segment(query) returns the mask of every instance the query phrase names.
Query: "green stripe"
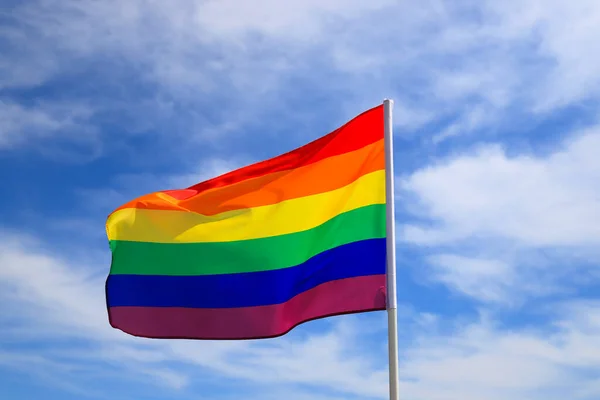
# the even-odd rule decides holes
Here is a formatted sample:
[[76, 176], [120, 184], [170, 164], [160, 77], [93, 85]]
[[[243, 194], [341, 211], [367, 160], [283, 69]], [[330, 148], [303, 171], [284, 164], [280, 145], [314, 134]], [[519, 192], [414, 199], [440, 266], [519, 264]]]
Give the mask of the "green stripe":
[[224, 274], [263, 271], [279, 269], [297, 265], [322, 252], [341, 245], [372, 238], [384, 238], [386, 233], [385, 205], [378, 204], [364, 207], [341, 214], [319, 226], [309, 230], [275, 237], [229, 242], [191, 243], [174, 244], [125, 241], [111, 241], [110, 245], [113, 252], [110, 274], [169, 275], [199, 275]]

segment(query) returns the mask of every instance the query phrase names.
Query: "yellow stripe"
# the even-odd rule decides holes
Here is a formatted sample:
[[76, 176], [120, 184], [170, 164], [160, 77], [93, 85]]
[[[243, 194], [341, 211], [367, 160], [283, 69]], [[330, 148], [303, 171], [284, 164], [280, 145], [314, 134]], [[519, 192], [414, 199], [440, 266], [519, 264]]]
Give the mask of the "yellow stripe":
[[196, 213], [165, 210], [137, 209], [122, 209], [115, 212], [108, 218], [106, 226], [109, 240], [124, 240], [146, 242], [173, 243], [208, 242], [220, 242], [251, 239], [282, 235], [311, 229], [342, 213], [368, 205], [385, 203], [385, 171], [381, 170], [363, 176], [347, 186], [328, 192], [294, 199], [271, 205], [232, 211], [210, 216], [206, 216]]

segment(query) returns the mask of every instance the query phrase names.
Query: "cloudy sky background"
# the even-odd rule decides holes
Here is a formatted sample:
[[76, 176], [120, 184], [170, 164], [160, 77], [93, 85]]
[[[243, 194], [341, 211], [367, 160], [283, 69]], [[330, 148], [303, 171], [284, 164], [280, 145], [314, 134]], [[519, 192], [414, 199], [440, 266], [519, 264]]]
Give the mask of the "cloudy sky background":
[[279, 339], [250, 342], [153, 341], [134, 338], [109, 328], [104, 303], [104, 281], [111, 260], [103, 226], [109, 211], [134, 196], [155, 190], [183, 187], [243, 165], [280, 154], [327, 133], [387, 97], [394, 98], [401, 395], [405, 400], [529, 400], [598, 399], [600, 395], [600, 156], [600, 52], [600, 4], [595, 0], [460, 0], [456, 1], [328, 0], [180, 1], [138, 0], [0, 0], [0, 172], [0, 387], [7, 399], [239, 399], [387, 399], [387, 345], [385, 313], [338, 317], [306, 324]]

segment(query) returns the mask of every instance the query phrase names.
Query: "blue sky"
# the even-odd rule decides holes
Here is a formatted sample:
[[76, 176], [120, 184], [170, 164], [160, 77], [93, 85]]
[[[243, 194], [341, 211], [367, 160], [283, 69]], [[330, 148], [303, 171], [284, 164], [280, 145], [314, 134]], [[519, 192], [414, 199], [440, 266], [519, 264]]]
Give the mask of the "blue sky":
[[33, 0], [25, 2], [2, 0], [0, 17], [0, 282], [0, 389], [6, 399], [240, 399], [385, 399], [387, 395], [386, 315], [378, 313], [334, 318], [308, 323], [277, 339], [251, 342], [203, 342], [142, 340], [111, 329], [106, 318], [103, 284], [111, 261], [103, 225], [109, 212], [123, 202], [145, 192], [187, 186], [231, 169], [285, 152], [324, 134], [387, 97], [395, 99], [395, 155], [401, 396], [407, 400], [596, 399], [600, 397], [600, 250], [600, 120], [600, 57], [595, 47], [600, 33], [600, 5], [596, 0], [454, 1], [328, 0], [251, 1]]

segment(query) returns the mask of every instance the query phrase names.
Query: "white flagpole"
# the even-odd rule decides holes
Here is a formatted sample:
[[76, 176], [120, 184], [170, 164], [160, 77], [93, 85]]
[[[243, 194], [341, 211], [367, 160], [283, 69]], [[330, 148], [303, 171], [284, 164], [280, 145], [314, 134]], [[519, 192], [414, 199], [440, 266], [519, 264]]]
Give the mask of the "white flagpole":
[[393, 133], [392, 114], [393, 100], [385, 99], [383, 103], [384, 105], [384, 131], [386, 179], [386, 236], [387, 268], [386, 272], [387, 280], [388, 343], [389, 359], [389, 386], [390, 400], [399, 400], [398, 385], [399, 387], [398, 362], [397, 305], [396, 282], [396, 261], [394, 189], [393, 150]]

